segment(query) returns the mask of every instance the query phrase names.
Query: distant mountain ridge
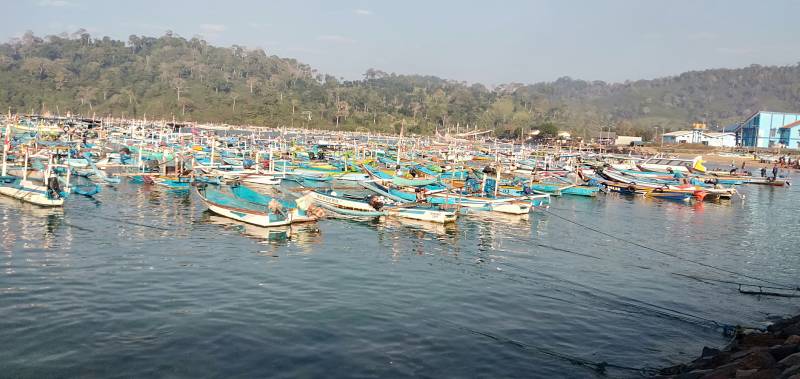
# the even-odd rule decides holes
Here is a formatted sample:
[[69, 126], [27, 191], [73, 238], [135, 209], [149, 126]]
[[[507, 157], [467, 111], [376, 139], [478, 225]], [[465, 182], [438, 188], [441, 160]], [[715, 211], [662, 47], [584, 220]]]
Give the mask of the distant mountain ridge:
[[316, 71], [307, 64], [235, 45], [228, 48], [211, 46], [200, 38], [186, 39], [169, 32], [162, 37], [130, 36], [127, 41], [93, 37], [81, 30], [70, 35], [39, 37], [28, 31], [23, 37], [0, 44], [0, 107], [20, 112], [72, 113], [155, 118], [276, 126], [286, 125], [353, 130], [398, 131], [403, 128], [409, 133], [433, 133], [436, 128], [466, 128], [493, 129], [500, 135], [512, 137], [543, 124], [551, 124], [579, 135], [611, 127], [618, 133], [651, 136], [656, 126], [670, 131], [688, 127], [692, 122], [703, 121], [713, 127], [734, 124], [757, 110], [800, 111], [800, 66], [751, 66], [743, 68], [694, 71], [663, 78], [616, 83], [576, 80], [566, 77], [548, 83], [500, 85], [491, 90], [484, 86], [420, 75], [394, 75], [373, 68], [366, 71], [362, 80], [346, 81]]

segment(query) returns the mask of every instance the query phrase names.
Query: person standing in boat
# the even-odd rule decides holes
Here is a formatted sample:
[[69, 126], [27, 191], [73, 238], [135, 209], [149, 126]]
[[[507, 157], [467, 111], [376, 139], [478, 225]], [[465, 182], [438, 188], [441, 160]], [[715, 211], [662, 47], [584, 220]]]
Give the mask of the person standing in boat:
[[766, 167], [762, 167], [760, 171], [761, 177], [766, 177]]
[[779, 171], [778, 166], [777, 164], [774, 164], [772, 171], [773, 176], [773, 180], [777, 179], [778, 171]]

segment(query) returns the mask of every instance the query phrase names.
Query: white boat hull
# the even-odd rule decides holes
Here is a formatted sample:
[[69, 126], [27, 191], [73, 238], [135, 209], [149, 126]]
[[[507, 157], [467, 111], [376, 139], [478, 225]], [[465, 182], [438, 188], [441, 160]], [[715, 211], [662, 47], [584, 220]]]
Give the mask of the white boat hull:
[[64, 198], [50, 199], [47, 195], [47, 187], [36, 185], [28, 181], [24, 181], [18, 186], [0, 186], [0, 194], [7, 196], [26, 202], [41, 206], [52, 207], [56, 207], [63, 206]]
[[256, 184], [263, 185], [277, 185], [281, 183], [281, 179], [268, 175], [248, 175], [240, 177], [240, 181], [246, 183]]
[[291, 216], [280, 220], [270, 220], [269, 216], [265, 214], [257, 214], [242, 212], [219, 206], [204, 199], [203, 201], [210, 211], [221, 216], [240, 221], [250, 224], [264, 227], [281, 226], [292, 224]]
[[457, 217], [456, 212], [451, 212], [438, 210], [417, 208], [391, 208], [387, 210], [387, 215], [390, 216], [428, 222], [441, 223], [446, 223], [455, 222]]

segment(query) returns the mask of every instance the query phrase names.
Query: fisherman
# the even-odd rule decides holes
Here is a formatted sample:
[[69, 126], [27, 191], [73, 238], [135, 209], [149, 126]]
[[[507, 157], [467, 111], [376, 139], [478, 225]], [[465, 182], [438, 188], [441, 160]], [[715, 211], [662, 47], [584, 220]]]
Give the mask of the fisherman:
[[777, 165], [776, 163], [773, 167], [772, 172], [773, 176], [773, 180], [777, 179], [778, 172], [779, 170]]
[[421, 188], [416, 188], [415, 191], [416, 202], [417, 202], [421, 203], [426, 201], [426, 197], [425, 190]]
[[767, 173], [766, 167], [762, 167], [760, 171], [761, 177], [766, 177], [766, 171]]
[[672, 173], [673, 173], [673, 178], [677, 180], [684, 179], [685, 179], [684, 175], [678, 170], [679, 171], [675, 171], [671, 168], [669, 168], [668, 171]]
[[382, 201], [382, 197], [377, 195], [374, 195], [370, 197], [368, 202], [374, 209], [379, 210], [385, 205], [384, 201]]

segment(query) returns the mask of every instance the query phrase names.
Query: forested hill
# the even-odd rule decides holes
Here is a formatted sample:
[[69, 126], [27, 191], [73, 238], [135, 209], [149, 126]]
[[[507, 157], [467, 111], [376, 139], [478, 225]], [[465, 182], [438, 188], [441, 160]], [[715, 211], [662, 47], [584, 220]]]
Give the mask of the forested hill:
[[370, 68], [361, 80], [346, 81], [318, 72], [302, 62], [235, 45], [229, 48], [215, 47], [198, 38], [186, 39], [170, 33], [160, 37], [130, 36], [127, 41], [93, 37], [83, 31], [68, 35], [38, 37], [31, 33], [0, 45], [0, 109], [21, 112], [79, 113], [84, 115], [140, 117], [276, 126], [285, 125], [398, 132], [403, 123], [408, 133], [432, 133], [437, 126], [493, 128], [501, 135], [512, 135], [547, 122], [582, 135], [613, 123], [618, 133], [649, 135], [657, 125], [674, 130], [685, 128], [693, 121], [705, 121], [711, 125], [728, 125], [759, 109], [800, 111], [800, 65], [780, 67], [752, 66], [740, 69], [717, 69], [684, 73], [679, 76], [615, 84], [562, 78], [550, 83], [506, 84], [490, 90], [480, 84], [469, 84], [430, 76], [389, 74]]

